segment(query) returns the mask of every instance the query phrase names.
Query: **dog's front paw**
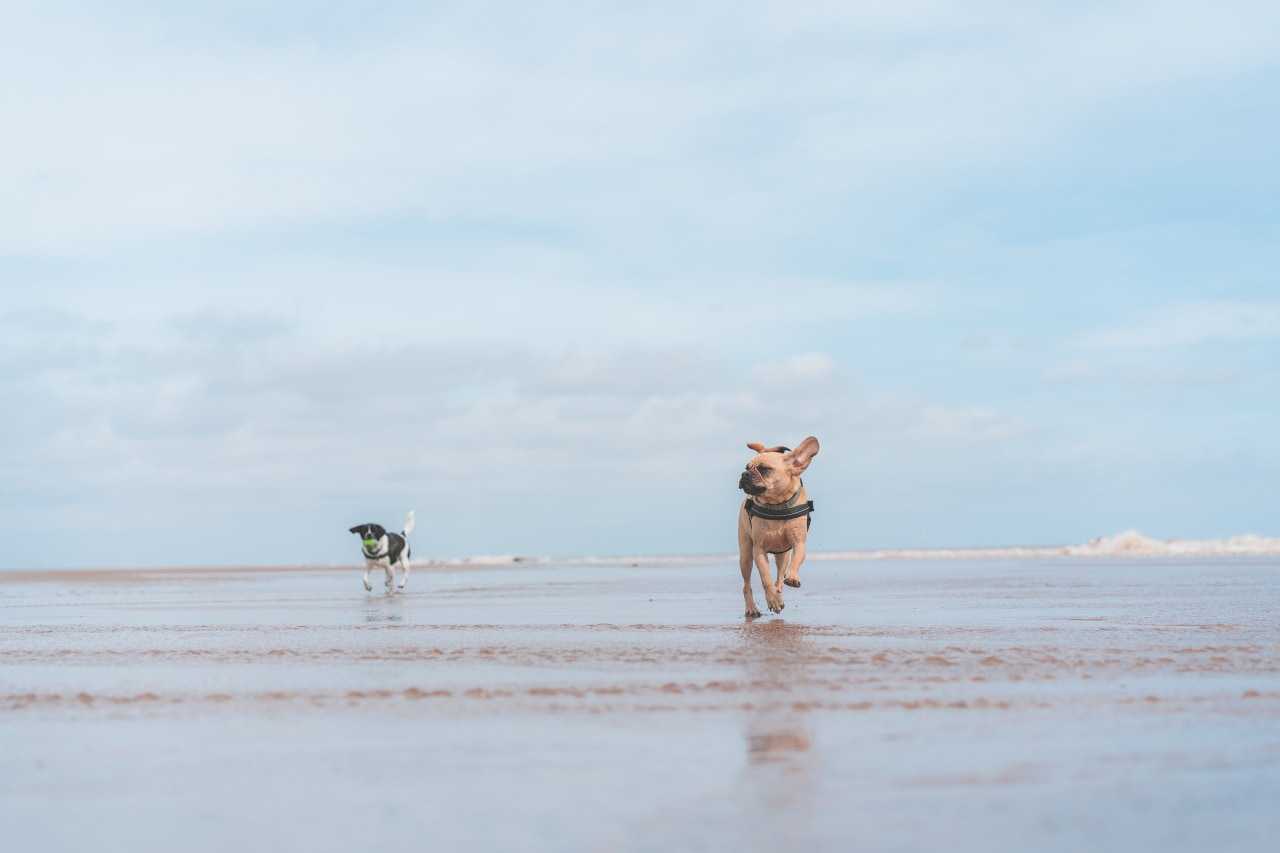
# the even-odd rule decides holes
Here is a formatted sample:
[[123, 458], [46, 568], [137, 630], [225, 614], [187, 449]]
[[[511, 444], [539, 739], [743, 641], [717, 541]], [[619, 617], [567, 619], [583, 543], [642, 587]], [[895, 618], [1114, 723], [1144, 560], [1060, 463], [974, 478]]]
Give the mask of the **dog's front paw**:
[[762, 615], [760, 610], [754, 606], [753, 606], [746, 610], [745, 614], [745, 618], [751, 619], [758, 618]]
[[784, 583], [788, 586], [795, 588], [801, 588], [801, 583], [799, 579], [794, 577], [790, 577], [785, 579]]
[[368, 581], [363, 581], [363, 585], [366, 590], [371, 592], [373, 587], [372, 586]]
[[768, 608], [771, 612], [776, 614], [781, 612], [785, 607], [784, 601], [780, 595], [775, 594], [767, 595], [767, 600]]

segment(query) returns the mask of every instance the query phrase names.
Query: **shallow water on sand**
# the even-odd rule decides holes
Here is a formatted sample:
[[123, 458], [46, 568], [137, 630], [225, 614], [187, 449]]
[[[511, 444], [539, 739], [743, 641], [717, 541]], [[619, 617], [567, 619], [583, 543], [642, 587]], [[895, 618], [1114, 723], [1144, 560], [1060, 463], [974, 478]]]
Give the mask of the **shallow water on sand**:
[[555, 566], [418, 571], [406, 595], [365, 594], [355, 570], [0, 574], [0, 828], [13, 849], [222, 850], [235, 843], [271, 849], [718, 850], [812, 849], [1270, 850], [1280, 823], [1280, 562], [1261, 558], [1211, 561], [877, 561], [812, 563], [782, 616], [744, 623], [736, 565]]

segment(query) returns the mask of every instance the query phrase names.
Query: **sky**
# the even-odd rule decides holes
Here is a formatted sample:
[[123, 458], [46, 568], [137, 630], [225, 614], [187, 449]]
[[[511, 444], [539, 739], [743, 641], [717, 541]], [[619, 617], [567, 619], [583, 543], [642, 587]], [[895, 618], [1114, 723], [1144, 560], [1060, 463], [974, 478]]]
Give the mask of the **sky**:
[[732, 552], [746, 442], [823, 444], [805, 479], [816, 505], [811, 549], [1069, 543], [1132, 528], [1163, 538], [1280, 533], [1275, 501], [1280, 457], [1280, 7], [1267, 2], [1051, 3], [344, 3], [102, 4], [8, 3], [0, 45], [0, 375], [0, 567], [341, 563], [357, 555], [350, 525], [375, 520], [394, 530], [414, 507], [419, 557]]

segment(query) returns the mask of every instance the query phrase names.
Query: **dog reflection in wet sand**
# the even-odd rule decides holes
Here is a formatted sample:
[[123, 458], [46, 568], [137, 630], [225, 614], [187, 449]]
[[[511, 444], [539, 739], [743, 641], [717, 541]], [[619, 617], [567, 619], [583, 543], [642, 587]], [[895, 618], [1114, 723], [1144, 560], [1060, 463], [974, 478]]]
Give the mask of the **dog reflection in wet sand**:
[[[751, 586], [752, 565], [758, 570], [769, 611], [779, 613], [784, 609], [783, 585], [800, 588], [799, 571], [806, 557], [806, 540], [813, 510], [801, 477], [819, 450], [819, 441], [810, 435], [793, 450], [783, 446], [766, 447], [758, 442], [746, 445], [757, 454], [748, 463], [739, 480], [739, 488], [749, 495], [739, 511], [738, 536], [746, 618], [755, 618], [762, 615], [753, 598]], [[772, 576], [768, 558], [772, 553], [777, 571], [776, 581]]]
[[812, 744], [810, 734], [800, 725], [783, 726], [776, 723], [768, 728], [761, 727], [748, 733], [747, 739], [749, 761], [754, 764], [779, 763], [793, 761], [799, 754], [808, 752]]
[[[748, 764], [756, 768], [773, 767], [790, 775], [807, 773], [811, 766], [814, 737], [805, 710], [810, 703], [821, 704], [812, 680], [811, 663], [819, 654], [808, 635], [808, 628], [779, 619], [765, 622], [750, 620], [741, 627], [742, 645], [738, 650], [743, 666], [742, 681], [753, 689], [747, 717], [745, 734]], [[771, 807], [805, 798], [806, 788], [793, 778], [782, 792], [768, 794]]]

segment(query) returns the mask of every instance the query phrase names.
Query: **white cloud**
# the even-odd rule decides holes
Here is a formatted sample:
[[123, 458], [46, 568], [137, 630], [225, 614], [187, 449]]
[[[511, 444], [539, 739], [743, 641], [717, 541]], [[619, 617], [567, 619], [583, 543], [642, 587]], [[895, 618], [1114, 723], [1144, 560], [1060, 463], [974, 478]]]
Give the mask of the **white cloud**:
[[[1276, 303], [1214, 302], [1163, 309], [1068, 341], [1053, 394], [1032, 386], [1063, 335], [1062, 261], [1131, 271], [1127, 251], [1161, 259], [1152, 241], [1006, 246], [990, 218], [1026, 219], [1059, 236], [1094, 227], [1038, 194], [1044, 169], [1056, 170], [1054, 185], [1150, 167], [1139, 139], [1119, 154], [1096, 129], [1169, 106], [1192, 136], [1200, 102], [1238, 94], [1253, 138], [1268, 138], [1265, 111], [1249, 110], [1252, 86], [1273, 76], [1280, 37], [1274, 4], [965, 5], [926, 2], [654, 4], [584, 16], [578, 6], [380, 4], [377, 10], [313, 12], [286, 3], [92, 10], [82, 3], [9, 9], [0, 36], [1, 109], [16, 119], [0, 139], [0, 265], [7, 313], [0, 320], [0, 392], [18, 404], [0, 422], [0, 482], [28, 493], [101, 495], [103, 507], [182, 507], [165, 494], [186, 487], [203, 500], [276, 507], [282, 495], [321, 502], [394, 494], [528, 496], [530, 478], [570, 495], [602, 482], [631, 495], [668, 481], [704, 485], [739, 467], [744, 440], [793, 443], [812, 431], [823, 440], [823, 466], [846, 483], [870, 467], [883, 474], [866, 489], [899, 488], [913, 512], [925, 481], [946, 501], [952, 478], [985, 489], [1013, 447], [1056, 419], [1093, 432], [1104, 456], [1123, 407], [1100, 414], [1078, 400], [1092, 377], [1125, 368], [1138, 381], [1173, 349], [1276, 336]], [[1203, 429], [1198, 415], [1156, 419], [1125, 409], [1142, 430], [1170, 427], [1159, 452], [1174, 455]], [[1266, 237], [1195, 248], [1266, 270]], [[1039, 446], [1022, 458], [1028, 479], [1044, 474]], [[1262, 369], [1252, 368], [1257, 400], [1275, 399]], [[1011, 298], [1013, 273], [1047, 271]], [[526, 513], [511, 511], [500, 526], [518, 528]], [[1134, 195], [1139, 218], [1155, 205]], [[1005, 205], [1010, 190], [1035, 197]]]
[[1165, 306], [1136, 318], [1129, 324], [1104, 328], [1086, 334], [1078, 341], [1083, 348], [1096, 350], [1154, 350], [1180, 348], [1215, 342], [1233, 342], [1280, 337], [1280, 303], [1219, 301]]
[[1137, 360], [1106, 357], [1081, 358], [1076, 357], [1051, 365], [1043, 373], [1045, 380], [1051, 383], [1102, 386], [1109, 383], [1116, 383], [1129, 387], [1160, 388], [1164, 387], [1185, 388], [1191, 386], [1220, 386], [1240, 381], [1244, 377], [1241, 370], [1227, 366], [1211, 366], [1172, 364], [1162, 358], [1156, 364], [1144, 359]]
[[753, 372], [755, 379], [768, 388], [799, 388], [825, 383], [832, 378], [836, 370], [836, 364], [833, 358], [825, 353], [810, 352], [791, 356], [782, 356], [757, 364]]
[[915, 421], [909, 428], [910, 434], [926, 442], [943, 442], [947, 444], [969, 444], [1008, 441], [1026, 436], [1029, 431], [1028, 425], [1021, 419], [985, 407], [960, 407], [929, 404], [919, 410]]
[[[646, 449], [661, 448], [665, 464], [714, 470], [747, 440], [795, 442], [808, 432], [826, 430], [825, 438], [861, 435], [865, 441], [900, 441], [904, 424], [915, 448], [1008, 436], [1004, 420], [989, 410], [959, 410], [911, 400], [873, 399], [843, 379], [837, 359], [826, 353], [799, 353], [747, 369], [713, 346], [613, 348], [607, 345], [562, 346], [545, 340], [513, 341], [508, 345], [381, 341], [320, 349], [294, 330], [278, 331], [272, 316], [183, 315], [178, 336], [136, 341], [127, 332], [101, 341], [79, 358], [34, 369], [44, 345], [36, 338], [20, 345], [27, 353], [22, 370], [0, 374], [0, 389], [31, 412], [58, 413], [29, 422], [8, 420], [6, 477], [21, 483], [77, 482], [84, 491], [139, 495], [179, 483], [185, 488], [298, 489], [329, 495], [355, 477], [367, 484], [413, 481], [503, 490], [513, 465], [529, 476], [553, 476], [553, 492], [573, 492], [578, 468], [612, 471], [625, 488], [646, 489], [652, 463]], [[247, 334], [221, 334], [229, 322]], [[202, 322], [219, 333], [205, 336]]]
[[[796, 8], [794, 4], [762, 3], [692, 10], [684, 6], [605, 18], [552, 8], [530, 20], [464, 6], [343, 40], [328, 33], [321, 51], [296, 41], [173, 38], [180, 25], [147, 15], [145, 26], [122, 15], [15, 15], [0, 42], [0, 69], [10, 81], [1, 103], [22, 122], [0, 141], [0, 247], [10, 252], [77, 253], [189, 234], [214, 234], [408, 214], [441, 221], [509, 219], [567, 226], [596, 244], [668, 245], [692, 233], [705, 242], [740, 241], [790, 224], [780, 214], [839, 204], [869, 229], [910, 182], [921, 192], [940, 174], [1032, 155], [1100, 108], [1192, 79], [1218, 79], [1270, 64], [1280, 43], [1272, 6], [1253, 3], [1139, 5], [1082, 12], [1073, 5], [1009, 11], [1005, 3], [964, 9], [928, 3], [892, 9], [881, 3]], [[197, 17], [187, 36], [225, 24]]]

